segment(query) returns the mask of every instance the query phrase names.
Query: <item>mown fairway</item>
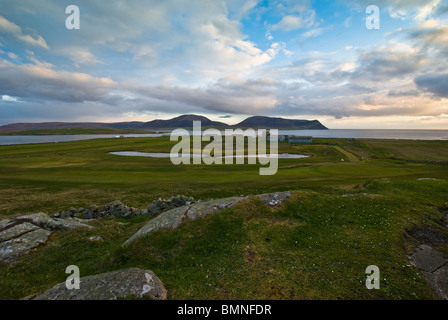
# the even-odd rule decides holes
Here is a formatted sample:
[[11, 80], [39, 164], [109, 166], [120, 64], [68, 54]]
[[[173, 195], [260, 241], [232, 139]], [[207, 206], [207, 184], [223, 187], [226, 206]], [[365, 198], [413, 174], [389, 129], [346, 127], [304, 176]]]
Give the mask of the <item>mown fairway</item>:
[[[448, 141], [430, 141], [356, 140], [348, 143], [345, 139], [316, 139], [312, 145], [298, 146], [280, 144], [279, 152], [309, 154], [307, 159], [280, 159], [278, 173], [273, 176], [259, 176], [259, 165], [172, 165], [169, 159], [114, 156], [109, 151], [169, 152], [174, 144], [167, 138], [152, 138], [102, 139], [54, 144], [0, 146], [0, 218], [43, 211], [48, 213], [119, 200], [130, 206], [143, 208], [156, 199], [181, 194], [203, 199], [291, 190], [294, 196], [279, 208], [271, 209], [254, 200], [241, 203], [235, 207], [194, 222], [187, 222], [174, 231], [162, 230], [138, 240], [129, 247], [121, 248], [123, 243], [152, 217], [139, 217], [131, 219], [108, 219], [92, 223], [94, 231], [73, 231], [53, 235], [49, 243], [12, 265], [0, 264], [0, 299], [15, 299], [43, 291], [66, 279], [65, 268], [71, 264], [78, 265], [83, 276], [130, 267], [152, 269], [164, 281], [170, 299], [437, 299], [422, 276], [410, 264], [407, 257], [417, 243], [406, 232], [414, 226], [436, 226], [448, 209]], [[365, 270], [368, 265], [378, 265], [381, 271], [381, 290], [367, 290], [365, 286]], [[87, 240], [90, 235], [100, 235], [106, 240], [95, 243]], [[441, 245], [439, 249], [448, 254], [447, 248]], [[433, 178], [439, 180], [416, 180], [420, 178]]]

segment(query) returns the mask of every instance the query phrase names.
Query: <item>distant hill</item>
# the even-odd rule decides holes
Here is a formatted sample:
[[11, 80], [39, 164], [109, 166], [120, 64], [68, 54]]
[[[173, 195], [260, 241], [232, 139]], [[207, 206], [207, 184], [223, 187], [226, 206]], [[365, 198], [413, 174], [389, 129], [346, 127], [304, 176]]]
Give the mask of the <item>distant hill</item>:
[[[182, 115], [173, 119], [165, 120], [155, 120], [147, 122], [123, 122], [113, 123], [91, 122], [55, 122], [33, 123], [17, 123], [0, 126], [0, 131], [9, 132], [15, 132], [35, 130], [76, 129], [112, 129], [135, 130], [153, 130], [183, 128], [192, 128], [192, 121], [201, 121], [202, 127], [226, 128], [230, 126], [222, 122], [213, 121], [203, 116], [193, 115]], [[252, 128], [281, 129], [328, 129], [317, 120], [298, 120], [278, 118], [258, 116], [253, 116], [231, 127]]]
[[323, 125], [317, 120], [301, 120], [278, 118], [272, 117], [256, 116], [248, 118], [236, 125], [238, 127], [262, 128], [283, 129], [293, 129], [297, 130], [306, 129], [317, 129], [324, 130], [328, 128]]
[[148, 122], [144, 123], [140, 129], [146, 129], [144, 130], [153, 129], [163, 129], [186, 128], [191, 128], [193, 124], [193, 121], [201, 121], [201, 127], [228, 127], [228, 125], [224, 123], [220, 122], [213, 121], [203, 116], [191, 115], [184, 115], [168, 120], [155, 120]]

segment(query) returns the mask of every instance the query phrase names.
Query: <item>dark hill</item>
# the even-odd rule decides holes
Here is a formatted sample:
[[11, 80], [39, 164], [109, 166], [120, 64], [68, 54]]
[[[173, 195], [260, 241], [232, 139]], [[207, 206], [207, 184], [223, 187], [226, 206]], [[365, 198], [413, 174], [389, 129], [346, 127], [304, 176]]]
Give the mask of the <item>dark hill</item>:
[[220, 122], [213, 121], [203, 116], [193, 115], [183, 115], [181, 116], [167, 120], [154, 120], [143, 124], [141, 129], [162, 129], [185, 128], [191, 128], [193, 125], [193, 121], [201, 121], [201, 127], [228, 127], [228, 125], [224, 123]]
[[277, 129], [320, 129], [329, 129], [323, 125], [317, 120], [300, 120], [279, 118], [258, 116], [254, 116], [249, 118], [248, 118], [236, 125], [236, 127], [266, 128]]
[[[182, 128], [192, 128], [194, 121], [200, 121], [203, 128], [208, 127], [225, 128], [230, 126], [222, 122], [213, 121], [203, 116], [193, 115], [182, 115], [173, 119], [165, 120], [155, 120], [147, 122], [122, 122], [112, 123], [90, 122], [55, 122], [33, 123], [17, 123], [0, 126], [0, 131], [9, 131], [7, 132], [34, 130], [69, 129], [118, 129], [141, 130], [152, 130]], [[231, 127], [278, 129], [328, 129], [317, 120], [296, 120], [258, 116], [253, 116]]]

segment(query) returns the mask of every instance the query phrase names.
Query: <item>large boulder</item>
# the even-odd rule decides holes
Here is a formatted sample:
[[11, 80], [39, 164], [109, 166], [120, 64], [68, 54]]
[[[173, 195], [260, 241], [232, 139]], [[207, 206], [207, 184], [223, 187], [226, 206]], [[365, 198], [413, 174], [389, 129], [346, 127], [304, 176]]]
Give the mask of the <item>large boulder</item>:
[[129, 298], [141, 298], [148, 297], [155, 300], [166, 300], [167, 296], [167, 292], [162, 282], [152, 271], [134, 268], [121, 270], [90, 276], [80, 278], [80, 289], [67, 289], [65, 282], [58, 284], [44, 293], [37, 296], [33, 300], [113, 300]]
[[0, 221], [0, 262], [4, 262], [11, 263], [16, 261], [22, 256], [30, 252], [39, 246], [46, 243], [53, 231], [60, 230], [71, 230], [75, 228], [93, 228], [90, 226], [82, 223], [75, 219], [55, 219], [44, 213], [36, 213], [28, 215], [15, 217]]
[[[128, 245], [137, 239], [151, 232], [164, 228], [176, 229], [185, 219], [192, 221], [211, 213], [218, 212], [226, 208], [233, 207], [237, 202], [250, 198], [246, 197], [233, 197], [207, 201], [203, 202], [196, 202], [192, 204], [179, 207], [166, 211], [160, 214], [155, 218], [150, 221], [135, 234], [124, 243], [124, 245]], [[274, 206], [279, 204], [291, 196], [288, 190], [287, 192], [281, 192], [257, 195], [257, 197], [263, 201], [266, 205]]]

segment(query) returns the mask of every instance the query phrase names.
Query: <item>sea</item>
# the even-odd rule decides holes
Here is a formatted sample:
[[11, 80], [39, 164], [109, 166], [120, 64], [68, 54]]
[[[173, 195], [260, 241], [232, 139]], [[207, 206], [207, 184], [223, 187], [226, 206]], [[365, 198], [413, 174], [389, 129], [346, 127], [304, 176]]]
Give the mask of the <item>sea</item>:
[[[316, 138], [338, 138], [355, 139], [359, 138], [370, 139], [416, 140], [444, 140], [448, 141], [448, 130], [405, 130], [383, 129], [331, 129], [327, 130], [279, 130], [279, 135], [286, 135], [309, 136]], [[0, 145], [16, 145], [25, 144], [48, 143], [55, 143], [73, 141], [96, 139], [128, 137], [137, 138], [141, 138], [169, 136], [169, 133], [152, 133], [148, 134], [124, 134], [119, 136], [111, 134], [93, 135], [41, 135], [19, 136], [0, 136]]]

